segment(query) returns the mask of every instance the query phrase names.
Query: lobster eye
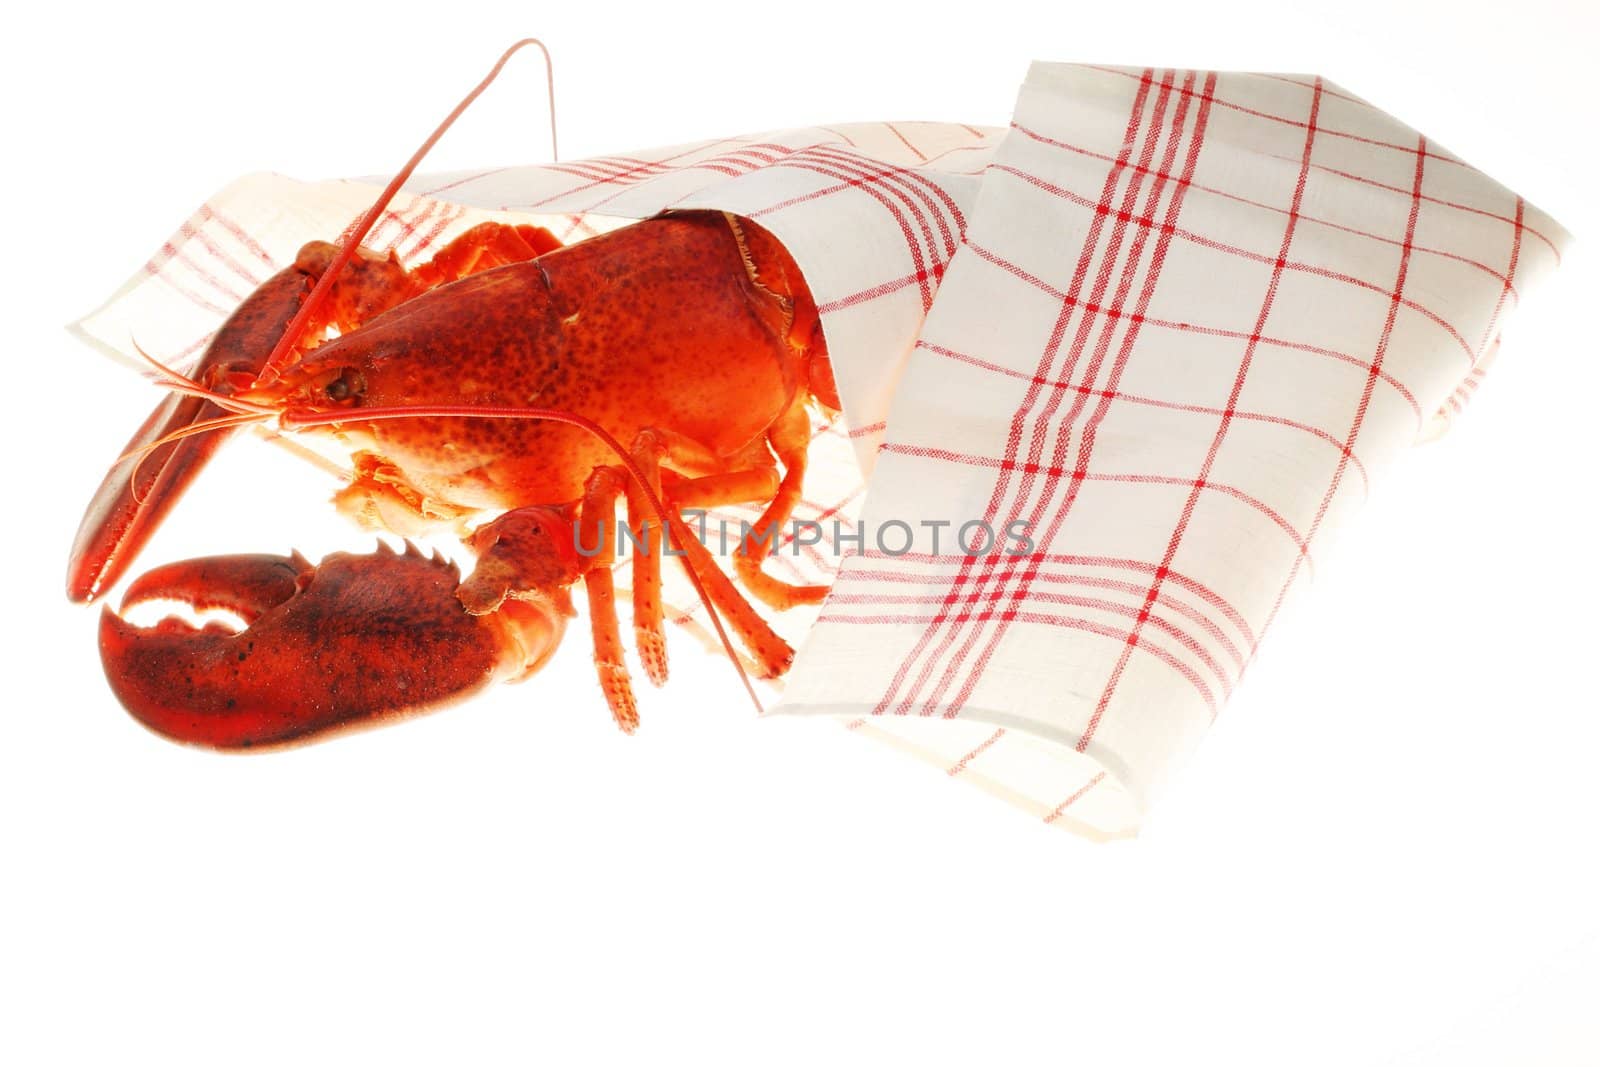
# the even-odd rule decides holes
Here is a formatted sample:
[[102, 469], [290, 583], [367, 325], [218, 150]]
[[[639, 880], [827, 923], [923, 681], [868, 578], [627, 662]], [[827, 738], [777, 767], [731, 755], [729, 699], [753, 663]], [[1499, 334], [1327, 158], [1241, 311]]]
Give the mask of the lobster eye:
[[324, 391], [328, 399], [336, 403], [346, 403], [362, 395], [366, 386], [362, 375], [357, 371], [347, 368], [341, 374], [326, 385]]

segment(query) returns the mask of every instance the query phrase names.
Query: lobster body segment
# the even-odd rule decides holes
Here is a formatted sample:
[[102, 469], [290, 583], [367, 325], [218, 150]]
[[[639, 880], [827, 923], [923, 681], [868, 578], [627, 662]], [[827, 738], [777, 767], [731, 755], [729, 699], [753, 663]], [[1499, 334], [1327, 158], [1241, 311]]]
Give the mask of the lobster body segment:
[[[810, 429], [807, 405], [837, 406], [817, 312], [799, 269], [777, 240], [753, 223], [718, 211], [663, 215], [563, 249], [538, 228], [487, 223], [465, 233], [416, 269], [362, 250], [327, 281], [335, 247], [317, 241], [245, 302], [214, 338], [193, 380], [204, 397], [170, 396], [129, 444], [144, 460], [115, 466], [88, 509], [69, 568], [69, 595], [97, 598], [115, 582], [219, 441], [208, 420], [236, 424], [278, 414], [284, 427], [330, 436], [352, 451], [353, 475], [335, 503], [363, 525], [404, 535], [448, 528], [465, 535], [478, 564], [464, 583], [451, 566], [413, 551], [331, 556], [315, 569], [298, 557], [225, 557], [174, 564], [133, 583], [127, 603], [160, 598], [233, 611], [246, 625], [238, 632], [168, 620], [138, 628], [107, 608], [102, 619], [101, 654], [114, 691], [139, 720], [174, 739], [216, 747], [250, 747], [296, 740], [457, 700], [495, 678], [522, 679], [548, 659], [573, 611], [569, 588], [583, 582], [601, 685], [618, 724], [631, 731], [637, 719], [616, 616], [612, 578], [618, 503], [626, 504], [629, 526], [692, 541], [676, 512], [684, 506], [765, 504], [760, 529], [783, 524], [799, 499]], [[691, 545], [682, 563], [766, 674], [783, 672], [793, 655], [704, 550]], [[634, 623], [639, 654], [653, 682], [666, 679], [658, 551], [633, 556]], [[779, 608], [820, 599], [823, 587], [789, 585], [761, 571], [762, 553], [741, 545], [734, 568], [756, 598]], [[298, 342], [278, 361], [263, 360], [318, 280], [331, 289]]]
[[[810, 336], [798, 337], [794, 301], [783, 261], [758, 267], [746, 235], [755, 228], [713, 211], [653, 218], [534, 259], [475, 274], [425, 293], [319, 347], [253, 395], [289, 407], [329, 408], [329, 384], [341, 384], [352, 422], [334, 427], [353, 446], [404, 470], [421, 496], [457, 509], [498, 509], [577, 498], [591, 469], [616, 460], [601, 440], [574, 426], [545, 421], [426, 418], [360, 424], [360, 407], [545, 407], [582, 414], [626, 444], [648, 427], [666, 428], [712, 452], [719, 462], [759, 460], [767, 432], [807, 382]], [[767, 289], [771, 274], [785, 289]]]

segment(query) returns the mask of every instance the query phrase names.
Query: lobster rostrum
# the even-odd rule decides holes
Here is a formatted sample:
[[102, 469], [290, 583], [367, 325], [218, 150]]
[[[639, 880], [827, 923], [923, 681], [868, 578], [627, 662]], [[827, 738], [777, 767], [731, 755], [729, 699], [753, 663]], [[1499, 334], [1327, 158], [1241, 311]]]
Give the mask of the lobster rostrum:
[[[793, 655], [681, 521], [682, 510], [732, 504], [765, 505], [757, 532], [782, 526], [799, 499], [810, 435], [809, 404], [834, 413], [839, 407], [816, 308], [797, 266], [776, 238], [747, 220], [714, 210], [666, 214], [566, 247], [538, 226], [481, 223], [414, 269], [359, 247], [361, 239], [428, 149], [500, 71], [519, 41], [431, 136], [342, 243], [308, 243], [293, 264], [264, 283], [226, 320], [191, 375], [158, 367], [169, 388], [91, 500], [69, 559], [68, 596], [84, 603], [106, 595], [226, 436], [253, 422], [333, 437], [352, 451], [353, 470], [335, 505], [362, 524], [406, 536], [445, 526], [461, 532], [477, 563], [464, 581], [453, 564], [410, 547], [364, 555], [334, 554], [315, 567], [299, 556], [238, 555], [160, 566], [129, 585], [122, 608], [158, 599], [233, 612], [244, 629], [167, 618], [143, 628], [106, 606], [100, 624], [101, 655], [112, 690], [141, 723], [180, 741], [226, 748], [279, 744], [449, 703], [499, 679], [525, 679], [549, 658], [574, 614], [571, 587], [583, 584], [600, 684], [617, 724], [630, 732], [639, 722], [619, 629], [614, 581], [619, 507], [647, 550], [632, 553], [633, 620], [639, 660], [654, 684], [667, 679], [660, 569], [664, 545], [670, 542], [731, 656], [724, 620], [764, 675], [782, 674]], [[770, 537], [743, 541], [733, 565], [747, 591], [777, 610], [821, 599], [826, 587], [785, 583], [761, 570]]]

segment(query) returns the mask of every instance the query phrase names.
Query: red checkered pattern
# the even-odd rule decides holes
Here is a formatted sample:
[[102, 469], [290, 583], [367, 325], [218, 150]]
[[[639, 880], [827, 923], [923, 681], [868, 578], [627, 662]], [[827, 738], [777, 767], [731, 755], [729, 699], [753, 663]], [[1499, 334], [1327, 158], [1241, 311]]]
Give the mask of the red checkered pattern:
[[[1009, 132], [918, 122], [794, 130], [585, 161], [417, 178], [368, 242], [414, 260], [484, 217], [533, 218], [569, 241], [669, 207], [715, 207], [751, 216], [779, 236], [803, 267], [821, 309], [849, 428], [818, 426], [802, 517], [839, 522], [863, 546], [840, 562], [827, 548], [785, 545], [773, 567], [795, 579], [837, 579], [821, 614], [790, 613], [782, 628], [808, 635], [778, 711], [841, 716], [855, 730], [909, 749], [1059, 825], [1102, 837], [1130, 832], [1165, 774], [1199, 739], [1232, 690], [1287, 596], [1311, 573], [1316, 551], [1386, 459], [1455, 412], [1476, 385], [1505, 315], [1565, 239], [1548, 217], [1385, 114], [1317, 78], [1037, 65], [1023, 89]], [[307, 239], [337, 232], [370, 201], [369, 186], [256, 177], [215, 196], [117, 297], [79, 326], [89, 338], [116, 350], [130, 334], [171, 358], [197, 352], [226, 311]], [[997, 531], [1001, 551], [964, 550], [959, 530]]]
[[[785, 697], [790, 712], [860, 713], [861, 728], [890, 736], [1058, 824], [1107, 836], [1131, 831], [1168, 770], [1206, 733], [1286, 599], [1312, 571], [1317, 551], [1383, 464], [1470, 392], [1517, 296], [1556, 260], [1564, 235], [1545, 215], [1391, 117], [1320, 79], [1040, 64], [1032, 71], [900, 385], [861, 521], [949, 522], [943, 547], [924, 528], [906, 553], [874, 546], [846, 560]], [[974, 519], [1028, 529], [1032, 551], [975, 555], [951, 548], [948, 530]]]

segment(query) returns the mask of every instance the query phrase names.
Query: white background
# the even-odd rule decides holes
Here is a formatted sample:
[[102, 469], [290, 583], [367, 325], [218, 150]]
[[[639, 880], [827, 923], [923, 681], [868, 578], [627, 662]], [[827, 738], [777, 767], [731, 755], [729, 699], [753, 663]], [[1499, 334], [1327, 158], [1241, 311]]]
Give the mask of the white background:
[[[563, 154], [569, 158], [767, 128], [861, 119], [922, 118], [1003, 124], [1030, 58], [1320, 72], [1417, 126], [1592, 239], [1597, 231], [1593, 6], [1583, 3], [1101, 4], [927, 6], [913, 17], [852, 5], [490, 5], [459, 1], [424, 9], [286, 3], [70, 10], [7, 27], [4, 291], [7, 351], [5, 702], [0, 720], [0, 1060], [11, 1063], [617, 1063], [691, 1059], [700, 1063], [1591, 1064], [1600, 1061], [1600, 963], [1594, 538], [1597, 261], [1582, 247], [1512, 324], [1502, 358], [1458, 429], [1392, 470], [1296, 616], [1284, 619], [1203, 750], [1132, 844], [1091, 847], [827, 723], [754, 719], [728, 670], [679, 638], [674, 683], [644, 696], [645, 730], [628, 741], [607, 722], [578, 629], [544, 677], [427, 719], [283, 754], [225, 758], [161, 742], [125, 717], [105, 688], [94, 648], [95, 612], [63, 601], [64, 556], [85, 500], [155, 395], [131, 373], [72, 342], [60, 328], [108, 295], [204, 197], [241, 172], [271, 168], [303, 179], [390, 171], [514, 37], [541, 34], [555, 52]], [[328, 517], [326, 482], [244, 441], [194, 491], [146, 560], [192, 551], [325, 550], [371, 543]], [[545, 159], [541, 71], [526, 55], [436, 153], [434, 169]]]

